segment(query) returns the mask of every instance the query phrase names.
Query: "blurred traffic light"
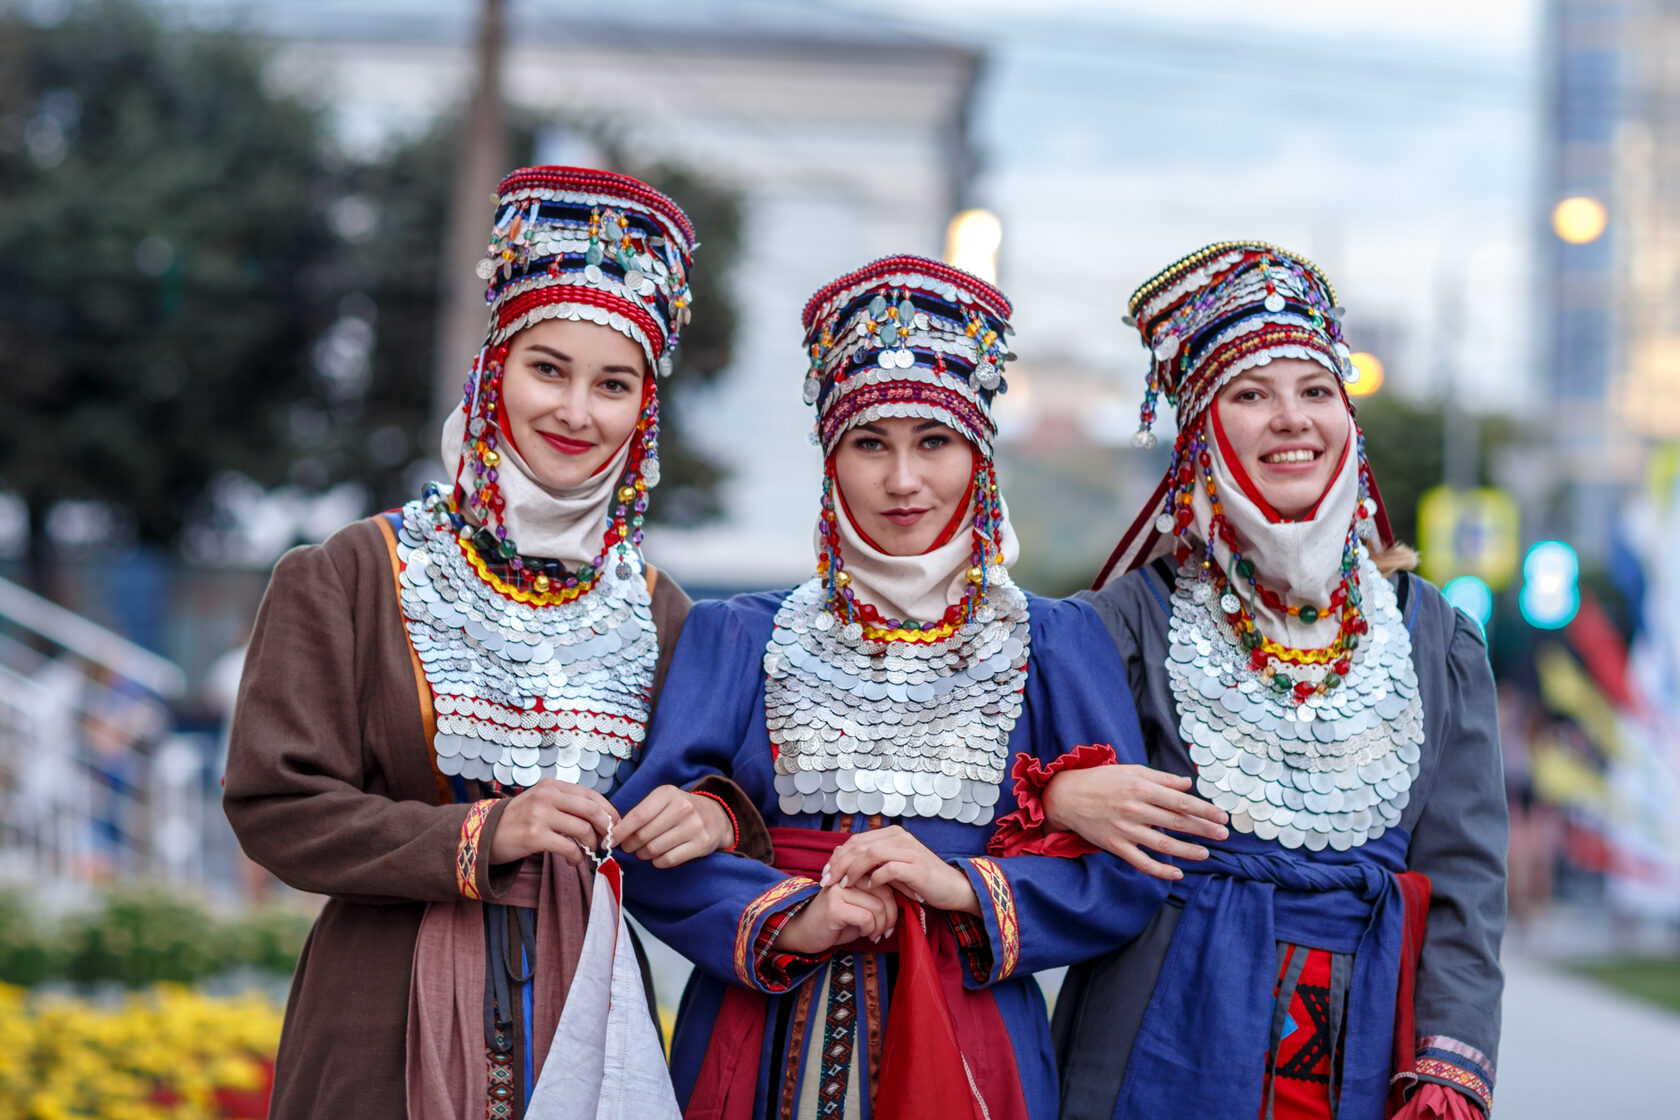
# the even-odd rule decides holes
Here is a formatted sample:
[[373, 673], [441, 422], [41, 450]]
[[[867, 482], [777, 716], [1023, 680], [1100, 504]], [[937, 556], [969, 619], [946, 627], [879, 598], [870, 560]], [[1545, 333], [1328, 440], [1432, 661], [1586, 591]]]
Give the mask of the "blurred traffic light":
[[1558, 629], [1573, 619], [1580, 605], [1580, 593], [1578, 585], [1579, 563], [1575, 550], [1565, 542], [1552, 540], [1538, 542], [1528, 551], [1523, 564], [1524, 583], [1520, 593], [1519, 604], [1524, 619], [1537, 628]]
[[1465, 612], [1485, 631], [1492, 616], [1494, 602], [1492, 590], [1485, 581], [1475, 575], [1462, 575], [1448, 581], [1441, 590], [1450, 605]]

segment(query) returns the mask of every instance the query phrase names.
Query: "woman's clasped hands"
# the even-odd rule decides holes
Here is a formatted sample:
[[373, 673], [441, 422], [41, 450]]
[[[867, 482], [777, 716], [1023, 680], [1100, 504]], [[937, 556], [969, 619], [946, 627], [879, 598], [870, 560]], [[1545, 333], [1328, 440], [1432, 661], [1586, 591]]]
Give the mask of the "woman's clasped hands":
[[930, 850], [910, 832], [897, 825], [853, 835], [833, 852], [819, 880], [821, 889], [815, 899], [788, 921], [777, 938], [777, 946], [787, 951], [813, 956], [854, 940], [878, 941], [896, 933], [899, 909], [895, 891], [935, 909], [979, 915], [980, 901], [966, 875]]

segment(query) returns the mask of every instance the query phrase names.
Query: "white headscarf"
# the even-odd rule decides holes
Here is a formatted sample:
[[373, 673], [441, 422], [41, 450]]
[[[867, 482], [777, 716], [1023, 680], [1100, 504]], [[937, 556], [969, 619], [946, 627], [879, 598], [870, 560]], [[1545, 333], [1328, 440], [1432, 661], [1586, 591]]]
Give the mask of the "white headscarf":
[[[1257, 503], [1225, 460], [1217, 439], [1206, 440], [1224, 517], [1233, 530], [1242, 554], [1254, 564], [1257, 581], [1279, 593], [1287, 605], [1311, 604], [1322, 612], [1311, 625], [1296, 617], [1278, 612], [1256, 596], [1249, 602], [1247, 581], [1234, 571], [1230, 549], [1211, 532], [1212, 506], [1204, 488], [1197, 485], [1192, 496], [1192, 521], [1187, 533], [1203, 548], [1212, 538], [1214, 559], [1247, 604], [1261, 632], [1280, 644], [1300, 650], [1328, 647], [1338, 635], [1339, 612], [1327, 609], [1330, 595], [1340, 584], [1343, 545], [1358, 502], [1359, 457], [1353, 449], [1357, 434], [1351, 414], [1346, 414], [1347, 442], [1340, 467], [1310, 517], [1297, 520], [1272, 520]], [[1174, 546], [1172, 537], [1162, 537], [1163, 552]], [[1211, 426], [1214, 404], [1205, 423]]]
[[[851, 575], [851, 589], [856, 600], [874, 606], [885, 616], [906, 620], [939, 620], [948, 607], [961, 601], [967, 590], [967, 572], [972, 563], [973, 541], [966, 527], [973, 515], [972, 497], [959, 517], [960, 523], [949, 541], [918, 555], [898, 556], [884, 553], [868, 542], [849, 517], [846, 502], [838, 499], [834, 502], [835, 522], [846, 572]], [[1019, 557], [1019, 544], [1004, 504], [1000, 532], [1001, 550], [993, 561], [1009, 568]], [[817, 554], [821, 556], [823, 544], [820, 519], [813, 538]]]
[[[576, 487], [557, 489], [541, 483], [504, 431], [497, 443], [501, 459], [496, 480], [506, 505], [501, 519], [523, 555], [555, 559], [571, 568], [595, 561], [601, 550], [614, 493], [630, 455], [634, 433], [621, 444], [607, 465]], [[460, 471], [466, 426], [465, 409], [455, 409], [444, 423], [440, 449], [448, 479], [454, 483]], [[469, 507], [463, 502], [461, 512], [470, 517]]]

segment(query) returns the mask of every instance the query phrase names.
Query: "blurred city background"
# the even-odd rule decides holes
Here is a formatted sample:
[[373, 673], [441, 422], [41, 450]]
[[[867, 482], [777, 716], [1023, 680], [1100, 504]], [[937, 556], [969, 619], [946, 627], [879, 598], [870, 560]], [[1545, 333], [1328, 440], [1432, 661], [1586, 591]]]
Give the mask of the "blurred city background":
[[799, 393], [802, 301], [830, 277], [892, 250], [939, 255], [996, 279], [1016, 304], [1017, 354], [1001, 411], [1003, 484], [1024, 543], [1019, 578], [1035, 591], [1063, 595], [1086, 583], [1163, 468], [1163, 454], [1131, 448], [1145, 357], [1121, 318], [1130, 289], [1162, 265], [1214, 239], [1262, 238], [1306, 254], [1336, 281], [1361, 369], [1359, 415], [1396, 530], [1421, 548], [1425, 572], [1485, 626], [1498, 680], [1512, 826], [1507, 1022], [1497, 1100], [1505, 1116], [1673, 1116], [1680, 1052], [1680, 0], [1416, 0], [1406, 5], [1234, 0], [613, 0], [0, 0], [0, 1038], [0, 1116], [262, 1115], [264, 1060], [311, 904], [242, 859], [218, 808], [219, 780], [245, 637], [276, 557], [408, 498], [436, 473], [438, 419], [457, 394], [484, 326], [477, 260], [499, 175], [525, 162], [586, 163], [640, 174], [676, 197], [699, 227], [695, 317], [665, 395], [665, 465], [646, 552], [698, 597], [797, 583], [809, 574], [820, 465]]

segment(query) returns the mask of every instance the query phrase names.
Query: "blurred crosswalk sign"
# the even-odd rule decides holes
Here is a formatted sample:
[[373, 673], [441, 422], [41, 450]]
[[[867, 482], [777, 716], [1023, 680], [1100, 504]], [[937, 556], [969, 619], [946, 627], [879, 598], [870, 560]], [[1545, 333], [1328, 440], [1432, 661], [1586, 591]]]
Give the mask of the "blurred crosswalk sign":
[[1519, 567], [1519, 511], [1511, 495], [1495, 488], [1458, 488], [1439, 486], [1426, 491], [1419, 504], [1419, 543], [1423, 576], [1439, 585], [1464, 574], [1480, 578], [1494, 592], [1510, 584]]

